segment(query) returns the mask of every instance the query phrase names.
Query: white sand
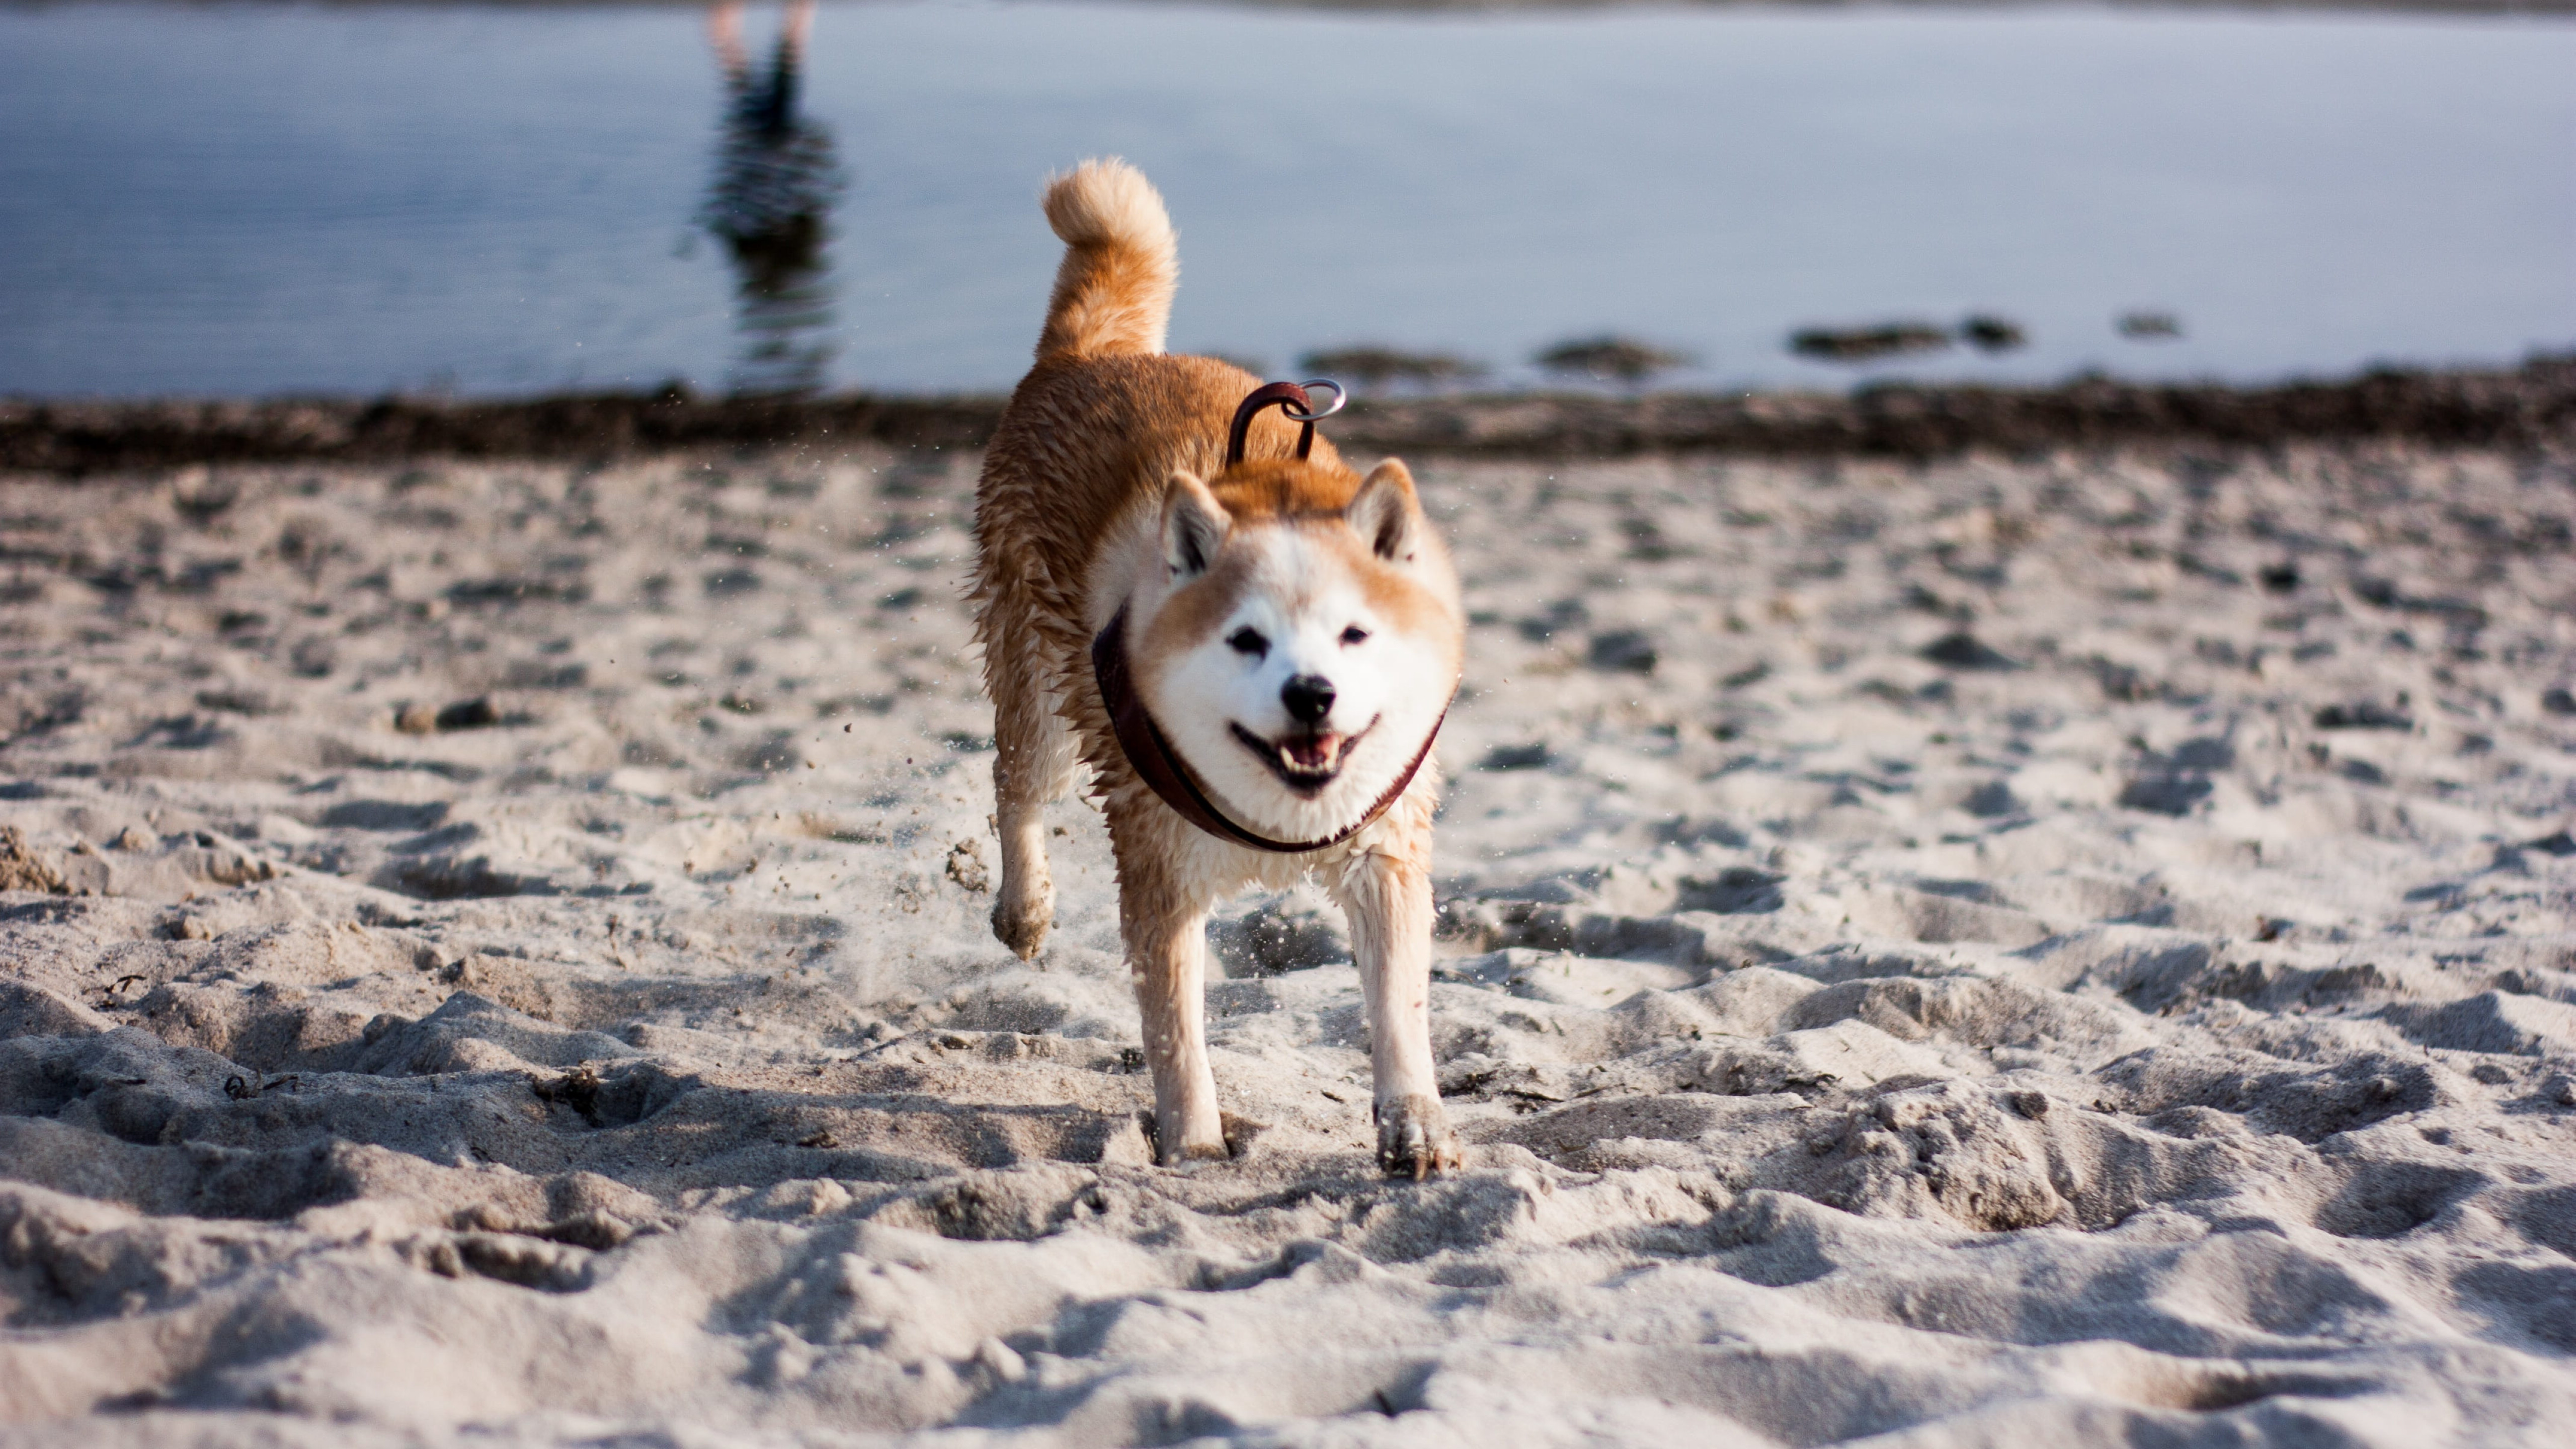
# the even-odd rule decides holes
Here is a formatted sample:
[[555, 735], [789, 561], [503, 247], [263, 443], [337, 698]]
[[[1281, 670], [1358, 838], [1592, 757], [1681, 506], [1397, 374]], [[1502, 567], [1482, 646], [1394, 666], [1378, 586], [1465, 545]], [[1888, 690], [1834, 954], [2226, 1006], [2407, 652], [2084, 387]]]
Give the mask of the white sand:
[[[989, 734], [958, 601], [971, 456], [556, 467], [240, 468], [146, 480], [0, 483], [0, 823], [0, 1130], [0, 1438], [15, 1444], [842, 1444], [912, 1430], [945, 1443], [1559, 1444], [2566, 1443], [2576, 1399], [2576, 701], [2576, 464], [2391, 451], [1945, 465], [1420, 465], [1469, 578], [1471, 680], [1450, 725], [1437, 1044], [1471, 1170], [1421, 1187], [1372, 1173], [1354, 976], [1313, 899], [1237, 903], [1216, 930], [1234, 976], [1211, 990], [1219, 1083], [1251, 1135], [1242, 1160], [1178, 1173], [1145, 1167], [1135, 1037], [1097, 819], [1061, 806], [1057, 944], [1022, 967], [986, 931]], [[395, 723], [482, 696], [499, 723], [440, 732]]]

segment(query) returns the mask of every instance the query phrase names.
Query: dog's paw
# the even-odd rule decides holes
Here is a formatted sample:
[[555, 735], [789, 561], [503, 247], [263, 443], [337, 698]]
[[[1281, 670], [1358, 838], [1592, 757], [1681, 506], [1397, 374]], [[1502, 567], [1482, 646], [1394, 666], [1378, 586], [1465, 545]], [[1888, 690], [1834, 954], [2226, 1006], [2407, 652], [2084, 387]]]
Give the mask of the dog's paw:
[[1229, 1161], [1233, 1155], [1221, 1139], [1213, 1143], [1187, 1143], [1177, 1154], [1163, 1154], [1158, 1165], [1169, 1168], [1181, 1167], [1193, 1162], [1216, 1162]]
[[[1194, 1162], [1228, 1160], [1238, 1155], [1237, 1131], [1241, 1131], [1243, 1143], [1267, 1124], [1245, 1123], [1229, 1114], [1221, 1114], [1217, 1133], [1209, 1134], [1202, 1123], [1200, 1135], [1193, 1136], [1186, 1126], [1176, 1123], [1166, 1126], [1155, 1111], [1140, 1113], [1140, 1121], [1157, 1165], [1166, 1168], [1182, 1167]], [[1164, 1142], [1174, 1143], [1172, 1150], [1165, 1150]]]
[[1031, 959], [1037, 954], [1052, 927], [1053, 893], [1050, 889], [1036, 894], [1034, 899], [1015, 904], [1008, 892], [993, 908], [991, 922], [996, 937], [1021, 959]]
[[1433, 1174], [1454, 1171], [1462, 1166], [1462, 1146], [1446, 1120], [1445, 1111], [1436, 1098], [1415, 1094], [1379, 1103], [1374, 1109], [1379, 1131], [1377, 1156], [1381, 1169], [1390, 1176], [1408, 1176], [1418, 1181]]

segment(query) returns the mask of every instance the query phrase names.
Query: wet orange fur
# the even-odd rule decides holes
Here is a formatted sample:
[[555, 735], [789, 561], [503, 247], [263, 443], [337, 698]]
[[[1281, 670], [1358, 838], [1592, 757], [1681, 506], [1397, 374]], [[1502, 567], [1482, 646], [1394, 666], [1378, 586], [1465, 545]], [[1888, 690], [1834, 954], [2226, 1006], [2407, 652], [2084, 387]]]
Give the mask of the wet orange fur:
[[[1329, 548], [1381, 618], [1460, 657], [1463, 633], [1453, 582], [1400, 463], [1381, 469], [1438, 567], [1417, 575], [1378, 559], [1343, 516], [1367, 482], [1320, 436], [1306, 461], [1293, 458], [1299, 428], [1271, 409], [1253, 421], [1244, 464], [1224, 468], [1226, 433], [1236, 407], [1261, 381], [1229, 363], [1157, 352], [1175, 274], [1168, 223], [1144, 179], [1119, 163], [1089, 163], [1049, 187], [1047, 214], [1068, 244], [1033, 367], [1015, 391], [987, 454], [977, 502], [977, 632], [996, 709], [996, 799], [1004, 878], [994, 914], [995, 933], [1024, 958], [1040, 949], [1053, 912], [1039, 807], [1065, 794], [1084, 765], [1111, 832], [1126, 953], [1135, 979], [1155, 1086], [1158, 1147], [1165, 1162], [1225, 1154], [1201, 1012], [1205, 914], [1211, 899], [1252, 884], [1282, 885], [1311, 869], [1351, 915], [1379, 1081], [1380, 1159], [1392, 1170], [1419, 1173], [1455, 1166], [1459, 1153], [1431, 1084], [1427, 1010], [1431, 837], [1438, 771], [1428, 763], [1385, 815], [1341, 845], [1300, 857], [1266, 855], [1208, 837], [1164, 805], [1126, 763], [1089, 665], [1092, 636], [1136, 584], [1111, 577], [1144, 537], [1158, 538], [1166, 494], [1176, 473], [1202, 478], [1237, 530], [1294, 527]], [[1138, 646], [1154, 656], [1203, 641], [1249, 582], [1239, 551], [1220, 550], [1208, 573], [1175, 591], [1140, 627]]]
[[[1362, 477], [1340, 462], [1337, 455], [1325, 455], [1325, 441], [1318, 437], [1313, 458], [1302, 463], [1292, 457], [1256, 458], [1247, 446], [1247, 459], [1209, 480], [1209, 489], [1239, 523], [1308, 520], [1339, 522], [1342, 511], [1347, 508], [1361, 487]], [[1275, 412], [1264, 412], [1263, 417], [1278, 417]]]

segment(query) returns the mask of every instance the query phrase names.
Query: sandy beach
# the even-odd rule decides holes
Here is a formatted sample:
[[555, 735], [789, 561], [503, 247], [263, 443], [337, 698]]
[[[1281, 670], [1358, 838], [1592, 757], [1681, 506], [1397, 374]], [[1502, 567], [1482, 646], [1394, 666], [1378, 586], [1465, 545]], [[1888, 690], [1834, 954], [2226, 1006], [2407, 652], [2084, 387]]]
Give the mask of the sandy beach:
[[1421, 1185], [1376, 1175], [1355, 971], [1319, 893], [1234, 901], [1216, 924], [1211, 1034], [1237, 1160], [1154, 1169], [1137, 1114], [1149, 1099], [1097, 815], [1057, 807], [1058, 931], [1027, 965], [991, 938], [990, 727], [962, 601], [976, 450], [884, 442], [578, 458], [174, 463], [0, 483], [0, 1439], [14, 1445], [1518, 1445], [2559, 1444], [2576, 1408], [2576, 448], [2378, 440], [1981, 450], [1935, 460], [1646, 453], [1601, 462], [1435, 453], [1410, 460], [1466, 578], [1470, 673], [1444, 735], [1435, 1047], [1468, 1169]]

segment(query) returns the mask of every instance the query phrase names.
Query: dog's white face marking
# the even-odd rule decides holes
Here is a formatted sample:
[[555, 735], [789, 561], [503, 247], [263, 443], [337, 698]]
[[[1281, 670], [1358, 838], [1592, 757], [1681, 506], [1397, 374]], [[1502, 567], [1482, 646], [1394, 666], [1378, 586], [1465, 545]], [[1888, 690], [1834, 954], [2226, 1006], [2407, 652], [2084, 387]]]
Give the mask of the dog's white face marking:
[[1214, 625], [1147, 667], [1147, 704], [1175, 750], [1219, 801], [1244, 824], [1281, 838], [1313, 838], [1337, 832], [1367, 810], [1413, 760], [1449, 700], [1458, 668], [1451, 629], [1423, 630], [1427, 610], [1402, 608], [1403, 594], [1419, 586], [1363, 577], [1363, 571], [1404, 567], [1372, 561], [1343, 522], [1237, 525], [1223, 539], [1229, 567], [1202, 585], [1226, 590]]

